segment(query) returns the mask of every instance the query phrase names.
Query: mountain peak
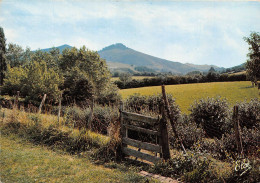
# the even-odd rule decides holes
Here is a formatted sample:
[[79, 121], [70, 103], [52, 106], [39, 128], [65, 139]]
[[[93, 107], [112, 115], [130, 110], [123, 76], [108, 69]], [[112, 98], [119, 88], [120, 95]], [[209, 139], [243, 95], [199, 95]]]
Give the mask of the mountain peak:
[[117, 49], [123, 50], [128, 49], [124, 44], [120, 43], [115, 43], [117, 44], [113, 44], [102, 49], [102, 51], [108, 50]]

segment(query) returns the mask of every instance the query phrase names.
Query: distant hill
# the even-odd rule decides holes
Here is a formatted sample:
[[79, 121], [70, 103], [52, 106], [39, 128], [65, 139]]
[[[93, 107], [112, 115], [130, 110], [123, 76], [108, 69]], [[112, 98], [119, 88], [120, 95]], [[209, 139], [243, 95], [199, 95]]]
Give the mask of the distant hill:
[[[184, 64], [176, 61], [171, 61], [152, 56], [135, 50], [127, 47], [121, 43], [117, 43], [106, 47], [99, 51], [98, 52], [101, 58], [106, 59], [108, 66], [112, 72], [127, 72], [131, 73], [140, 72], [171, 72], [175, 74], [186, 74], [193, 71], [207, 72], [213, 66], [215, 70], [220, 71], [224, 70], [224, 68], [218, 67], [214, 65], [197, 65], [188, 63]], [[56, 47], [60, 50], [60, 54], [66, 48], [72, 49], [72, 46], [66, 44]], [[52, 48], [40, 49], [45, 52], [49, 52]]]
[[106, 59], [109, 64], [110, 68], [116, 68], [119, 70], [123, 68], [117, 63], [126, 64], [128, 65], [127, 68], [135, 66], [144, 66], [158, 72], [171, 72], [177, 74], [185, 74], [192, 71], [200, 71], [204, 72], [209, 70], [211, 68], [209, 67], [214, 67], [216, 70], [223, 69], [216, 66], [208, 65], [183, 64], [179, 62], [166, 60], [143, 53], [127, 47], [121, 43], [117, 43], [104, 48], [98, 52], [101, 58]]
[[[60, 52], [61, 53], [63, 53], [61, 52], [67, 48], [70, 49], [72, 48], [72, 46], [65, 44], [57, 47], [54, 48], [58, 48]], [[51, 51], [52, 48], [47, 48], [45, 49], [41, 49], [41, 51], [47, 52]]]
[[246, 63], [242, 63], [242, 64], [236, 66], [226, 69], [228, 71], [235, 72], [239, 72], [247, 70], [246, 69]]

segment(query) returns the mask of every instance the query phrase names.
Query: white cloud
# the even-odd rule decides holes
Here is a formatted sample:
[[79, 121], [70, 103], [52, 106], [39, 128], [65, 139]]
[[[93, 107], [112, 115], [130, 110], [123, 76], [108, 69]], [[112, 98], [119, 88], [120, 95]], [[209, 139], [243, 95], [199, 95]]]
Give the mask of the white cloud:
[[4, 30], [5, 36], [8, 42], [14, 42], [15, 44], [17, 37], [18, 39], [19, 35], [17, 31], [17, 30], [12, 29], [8, 28], [4, 28]]

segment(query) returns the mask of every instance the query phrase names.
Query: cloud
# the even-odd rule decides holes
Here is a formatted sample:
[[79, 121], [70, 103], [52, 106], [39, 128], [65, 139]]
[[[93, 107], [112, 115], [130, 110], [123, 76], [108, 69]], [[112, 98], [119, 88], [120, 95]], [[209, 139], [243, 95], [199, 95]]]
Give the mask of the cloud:
[[99, 50], [106, 46], [117, 42], [121, 42], [132, 48], [152, 55], [170, 60], [175, 60], [183, 62], [200, 63], [212, 63], [217, 62], [221, 65], [226, 66], [229, 64], [239, 64], [245, 60], [247, 47], [242, 38], [249, 35], [250, 31], [256, 30], [260, 30], [260, 25], [256, 23], [259, 16], [260, 18], [259, 3], [253, 2], [179, 2], [168, 1], [166, 2], [158, 1], [105, 1], [66, 1], [50, 0], [48, 1], [4, 1], [1, 6], [0, 21], [4, 28], [8, 29], [8, 39], [24, 46], [28, 45], [34, 49], [61, 45], [66, 43], [78, 47], [85, 45], [90, 49], [95, 50]]

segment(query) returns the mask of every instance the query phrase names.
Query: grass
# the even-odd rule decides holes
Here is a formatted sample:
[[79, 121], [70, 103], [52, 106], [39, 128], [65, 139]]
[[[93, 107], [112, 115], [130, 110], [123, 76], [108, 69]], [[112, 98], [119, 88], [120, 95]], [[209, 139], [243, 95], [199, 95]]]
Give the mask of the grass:
[[[181, 111], [185, 113], [189, 113], [188, 109], [189, 109], [192, 104], [197, 100], [208, 97], [215, 97], [220, 96], [227, 99], [231, 106], [237, 103], [237, 102], [248, 101], [253, 98], [260, 98], [259, 95], [258, 89], [252, 87], [251, 82], [247, 81], [243, 81], [239, 82], [224, 82], [204, 83], [192, 84], [170, 85], [166, 85], [166, 92], [172, 94], [175, 99], [176, 99], [176, 103], [180, 106]], [[142, 95], [152, 95], [156, 94], [161, 93], [161, 86], [155, 86], [153, 87], [146, 87], [140, 88], [126, 89], [120, 90], [120, 93], [124, 99], [131, 95], [135, 93], [139, 93]]]
[[131, 170], [121, 171], [118, 169], [111, 169], [96, 165], [91, 163], [90, 160], [84, 157], [79, 157], [53, 151], [43, 146], [36, 146], [26, 141], [21, 139], [14, 135], [9, 134], [8, 136], [2, 135], [0, 139], [1, 147], [0, 165], [1, 171], [1, 181], [6, 183], [13, 182], [66, 182], [103, 182], [144, 182], [149, 181], [145, 178], [141, 177]]

